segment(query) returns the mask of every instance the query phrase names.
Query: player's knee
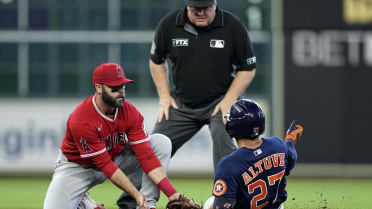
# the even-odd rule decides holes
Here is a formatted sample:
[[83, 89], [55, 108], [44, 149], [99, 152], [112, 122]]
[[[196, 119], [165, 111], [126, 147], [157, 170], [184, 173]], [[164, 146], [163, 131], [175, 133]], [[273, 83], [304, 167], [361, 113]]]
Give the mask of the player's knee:
[[207, 200], [205, 203], [203, 207], [203, 209], [212, 209], [213, 207], [214, 199], [215, 199], [213, 195], [212, 197], [211, 197], [208, 199]]
[[152, 136], [151, 134], [149, 138], [150, 144], [155, 154], [156, 155], [169, 156], [169, 158], [170, 158], [172, 147], [170, 139], [166, 136], [162, 134], [153, 134]]

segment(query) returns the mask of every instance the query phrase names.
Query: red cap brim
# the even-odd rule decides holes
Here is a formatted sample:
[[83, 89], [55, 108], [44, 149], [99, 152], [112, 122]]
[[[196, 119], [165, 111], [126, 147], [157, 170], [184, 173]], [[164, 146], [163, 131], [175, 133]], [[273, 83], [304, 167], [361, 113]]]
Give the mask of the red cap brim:
[[128, 83], [134, 83], [134, 81], [126, 78], [121, 78], [123, 79], [119, 79], [117, 80], [104, 83], [105, 85], [110, 86], [120, 86], [124, 85]]

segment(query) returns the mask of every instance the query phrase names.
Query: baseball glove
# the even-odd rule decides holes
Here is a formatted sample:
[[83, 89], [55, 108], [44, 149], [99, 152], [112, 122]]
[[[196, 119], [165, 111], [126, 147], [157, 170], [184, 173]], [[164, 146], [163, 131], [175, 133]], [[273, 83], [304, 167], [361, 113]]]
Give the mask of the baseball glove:
[[182, 194], [181, 193], [178, 200], [169, 201], [167, 204], [166, 209], [202, 209], [201, 206], [200, 206], [196, 204], [191, 200], [184, 195]]

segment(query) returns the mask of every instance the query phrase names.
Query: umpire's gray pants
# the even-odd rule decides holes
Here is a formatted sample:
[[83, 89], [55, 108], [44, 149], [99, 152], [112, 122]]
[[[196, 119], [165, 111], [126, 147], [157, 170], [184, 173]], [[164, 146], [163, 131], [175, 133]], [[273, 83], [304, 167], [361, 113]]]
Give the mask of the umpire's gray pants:
[[[92, 168], [85, 168], [82, 166], [73, 162], [69, 162], [65, 156], [60, 152], [57, 162], [53, 177], [53, 178], [48, 189], [44, 203], [44, 209], [77, 209], [85, 193], [91, 188], [98, 184], [102, 183], [106, 180], [106, 176], [99, 170]], [[160, 191], [157, 186], [153, 183], [143, 171], [130, 146], [127, 146], [115, 159], [115, 163], [128, 177], [137, 188], [141, 187], [140, 191], [145, 197], [150, 208], [155, 208], [155, 205], [158, 200], [160, 195]], [[160, 134], [150, 135], [149, 139], [150, 145], [156, 155], [159, 159], [165, 171], [166, 171], [169, 163], [171, 148], [171, 144], [169, 140], [166, 136]], [[132, 209], [136, 208], [136, 201], [133, 202], [127, 207]], [[142, 176], [142, 178], [134, 178], [134, 176]]]
[[180, 99], [172, 95], [180, 109], [169, 108], [169, 120], [163, 119], [160, 123], [156, 123], [152, 133], [160, 133], [169, 137], [172, 143], [172, 157], [177, 150], [201, 129], [205, 125], [208, 123], [213, 142], [213, 156], [214, 168], [216, 168], [218, 163], [221, 158], [233, 152], [236, 146], [234, 141], [227, 132], [224, 124], [223, 124], [221, 112], [214, 116], [211, 116], [217, 104], [222, 100], [223, 96], [222, 96], [204, 107], [200, 108], [192, 108], [187, 106], [180, 101]]

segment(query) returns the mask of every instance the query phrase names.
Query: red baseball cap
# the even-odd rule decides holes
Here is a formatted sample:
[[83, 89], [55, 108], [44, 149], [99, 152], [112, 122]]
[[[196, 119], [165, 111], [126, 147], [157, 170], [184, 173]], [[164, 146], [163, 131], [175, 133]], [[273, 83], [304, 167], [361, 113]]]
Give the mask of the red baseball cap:
[[122, 67], [118, 64], [114, 63], [104, 63], [95, 68], [95, 69], [93, 73], [93, 84], [104, 84], [108, 86], [120, 86], [126, 84], [130, 82], [134, 82], [135, 81], [126, 78]]

